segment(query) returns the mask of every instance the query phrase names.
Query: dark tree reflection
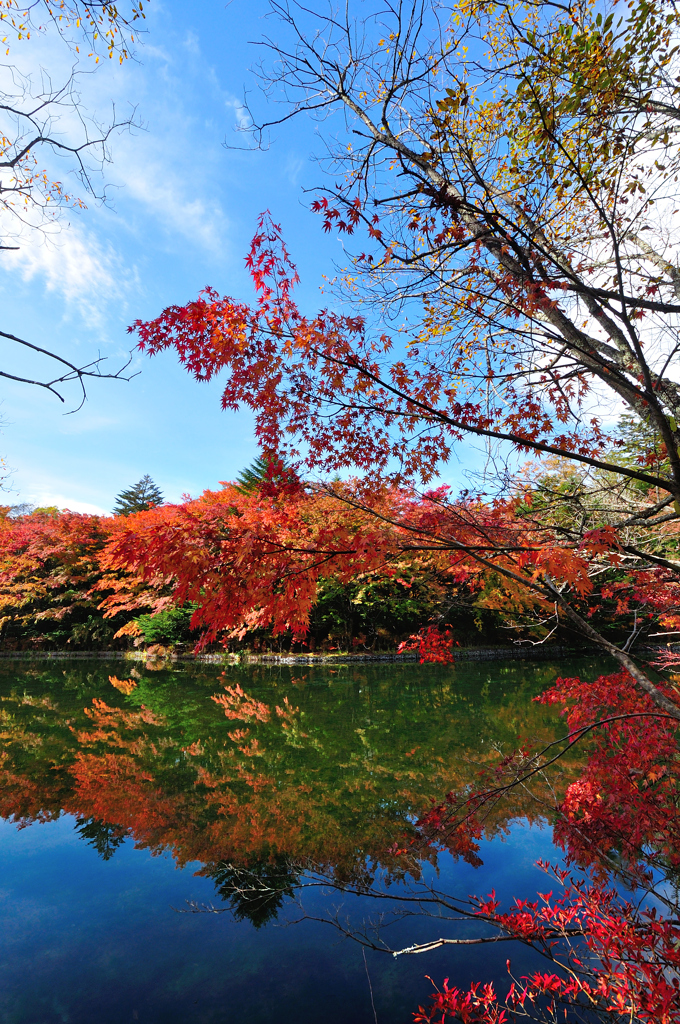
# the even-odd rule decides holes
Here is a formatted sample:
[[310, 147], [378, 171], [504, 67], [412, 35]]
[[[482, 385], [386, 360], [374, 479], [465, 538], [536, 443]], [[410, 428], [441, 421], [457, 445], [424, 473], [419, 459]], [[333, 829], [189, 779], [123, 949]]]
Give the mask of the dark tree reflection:
[[122, 845], [130, 833], [124, 826], [99, 820], [93, 817], [87, 818], [78, 817], [76, 821], [75, 830], [89, 845], [93, 847], [104, 861], [110, 860], [118, 847]]
[[248, 920], [255, 928], [259, 928], [276, 918], [287, 896], [291, 896], [299, 880], [299, 871], [282, 857], [255, 863], [246, 868], [230, 863], [220, 864], [211, 874], [220, 897], [230, 904], [232, 912], [236, 920]]

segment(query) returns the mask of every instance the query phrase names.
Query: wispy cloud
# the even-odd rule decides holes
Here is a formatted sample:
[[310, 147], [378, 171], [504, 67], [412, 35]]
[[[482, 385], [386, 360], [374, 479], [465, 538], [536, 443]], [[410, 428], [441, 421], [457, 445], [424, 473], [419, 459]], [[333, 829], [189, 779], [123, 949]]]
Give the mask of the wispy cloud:
[[285, 162], [284, 171], [291, 185], [295, 186], [299, 184], [301, 174], [305, 166], [305, 161], [302, 157], [293, 154], [289, 154]]
[[[143, 64], [133, 62], [121, 68], [85, 66], [93, 73], [80, 76], [77, 86], [83, 112], [92, 112], [104, 124], [112, 117], [111, 102], [115, 103], [116, 117], [125, 116], [138, 106], [142, 111], [146, 130], [113, 136], [110, 142], [111, 162], [104, 175], [115, 187], [108, 191], [115, 209], [89, 210], [62, 218], [61, 229], [45, 237], [27, 228], [19, 233], [20, 252], [3, 256], [3, 268], [20, 273], [24, 281], [43, 280], [47, 290], [60, 295], [70, 312], [80, 315], [88, 327], [101, 326], [113, 304], [119, 305], [138, 284], [136, 268], [129, 266], [121, 252], [128, 248], [120, 235], [127, 227], [135, 237], [157, 234], [156, 243], [185, 242], [213, 258], [223, 254], [230, 225], [218, 197], [222, 152], [217, 132], [208, 153], [203, 122], [196, 119], [194, 99], [207, 92], [215, 95], [215, 69], [202, 63], [198, 36], [190, 30], [173, 53], [162, 46], [146, 45], [140, 52]], [[14, 55], [22, 73], [35, 74], [41, 65], [49, 67], [56, 82], [69, 79], [73, 55], [55, 38], [41, 37]], [[64, 109], [57, 128], [63, 139], [81, 139], [82, 125], [74, 109]], [[61, 179], [67, 168], [44, 152], [48, 172]], [[240, 103], [230, 95], [226, 101], [239, 125], [246, 115]], [[139, 251], [142, 261], [147, 253], [146, 246]]]
[[104, 509], [97, 505], [86, 502], [75, 501], [61, 494], [57, 494], [50, 492], [40, 492], [39, 499], [34, 502], [40, 507], [48, 507], [55, 506], [61, 509], [68, 509], [73, 512], [83, 513], [97, 515], [111, 515], [110, 511]]
[[113, 304], [119, 307], [136, 283], [136, 271], [125, 263], [109, 242], [102, 241], [77, 222], [62, 225], [58, 232], [52, 232], [45, 237], [41, 232], [26, 227], [19, 240], [20, 248], [16, 251], [7, 253], [3, 262], [7, 269], [17, 271], [25, 282], [41, 276], [47, 291], [58, 293], [70, 309], [76, 310], [89, 327], [102, 327], [110, 313]]
[[83, 435], [96, 433], [109, 432], [118, 428], [121, 424], [121, 417], [118, 417], [84, 409], [78, 416], [64, 416], [59, 432], [65, 435]]
[[249, 114], [242, 101], [227, 95], [224, 101], [226, 109], [233, 110], [236, 124], [239, 129], [247, 129], [251, 124], [251, 119]]
[[194, 57], [201, 57], [201, 51], [198, 37], [195, 32], [189, 30], [186, 35], [183, 44], [184, 48]]
[[183, 172], [177, 170], [169, 146], [155, 144], [146, 146], [146, 159], [140, 159], [139, 147], [121, 147], [116, 160], [116, 177], [123, 183], [125, 201], [130, 199], [144, 206], [146, 214], [153, 216], [165, 234], [178, 235], [196, 247], [205, 249], [214, 254], [221, 253], [228, 225], [220, 204], [217, 200], [200, 195], [195, 185], [194, 177], [189, 167]]
[[60, 509], [68, 509], [73, 512], [97, 515], [110, 515], [110, 512], [95, 504], [75, 500], [55, 491], [47, 490], [38, 490], [32, 493], [28, 493], [20, 495], [20, 501], [41, 508], [56, 507]]

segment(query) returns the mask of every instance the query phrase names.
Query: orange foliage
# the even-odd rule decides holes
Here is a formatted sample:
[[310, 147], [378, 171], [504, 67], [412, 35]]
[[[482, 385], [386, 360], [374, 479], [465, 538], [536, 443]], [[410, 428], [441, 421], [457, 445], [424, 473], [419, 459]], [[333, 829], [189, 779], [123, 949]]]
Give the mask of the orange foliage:
[[124, 680], [119, 679], [115, 676], [109, 676], [109, 681], [117, 690], [126, 695], [130, 694], [138, 685], [136, 681], [131, 678]]
[[[395, 559], [409, 555], [418, 565], [418, 544], [413, 543], [414, 531], [426, 536], [430, 524], [437, 516], [437, 508], [399, 491], [386, 490], [378, 502], [385, 516], [382, 521], [348, 504], [337, 495], [320, 488], [299, 488], [295, 494], [272, 495], [258, 491], [243, 494], [234, 486], [226, 483], [221, 491], [207, 491], [198, 499], [138, 513], [117, 521], [101, 560], [107, 570], [126, 570], [132, 580], [174, 580], [173, 602], [198, 604], [191, 626], [205, 629], [203, 643], [224, 633], [242, 638], [248, 630], [272, 625], [274, 635], [289, 631], [295, 636], [304, 636], [320, 578], [331, 575], [348, 582], [362, 573], [400, 574]], [[434, 564], [449, 584], [471, 581], [479, 574], [479, 566], [435, 549], [420, 556], [423, 564]], [[112, 615], [121, 605], [124, 585], [103, 604]], [[502, 514], [489, 513], [488, 528], [505, 529]], [[402, 521], [409, 519], [410, 531]]]

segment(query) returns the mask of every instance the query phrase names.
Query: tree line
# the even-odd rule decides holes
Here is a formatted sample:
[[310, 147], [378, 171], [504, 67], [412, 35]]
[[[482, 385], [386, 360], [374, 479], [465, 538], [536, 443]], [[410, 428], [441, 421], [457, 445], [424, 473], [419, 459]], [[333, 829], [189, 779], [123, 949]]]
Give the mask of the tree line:
[[[197, 381], [223, 376], [223, 408], [252, 410], [259, 442], [271, 464], [294, 467], [259, 497], [230, 495], [168, 513], [161, 533], [136, 522], [114, 540], [112, 549], [137, 573], [179, 569], [178, 597], [198, 604], [195, 616], [208, 635], [271, 622], [274, 630], [305, 634], [319, 579], [330, 572], [342, 581], [407, 555], [443, 570], [450, 583], [494, 587], [498, 604], [518, 629], [545, 636], [566, 628], [613, 659], [619, 669], [594, 681], [560, 680], [541, 698], [562, 708], [568, 726], [562, 751], [523, 746], [493, 767], [474, 791], [453, 792], [421, 819], [422, 841], [469, 850], [495, 802], [546, 772], [576, 743], [587, 753], [583, 774], [551, 808], [567, 864], [548, 866], [550, 893], [503, 909], [492, 896], [475, 900], [480, 920], [507, 941], [522, 941], [544, 956], [545, 969], [509, 980], [505, 993], [479, 981], [466, 990], [440, 984], [416, 1021], [491, 1024], [519, 1020], [680, 1021], [677, 867], [679, 683], [672, 649], [652, 664], [639, 642], [647, 634], [677, 636], [680, 578], [674, 540], [680, 518], [679, 268], [676, 255], [679, 153], [678, 9], [667, 2], [499, 2], [460, 0], [443, 6], [422, 0], [328, 9], [271, 0], [276, 29], [264, 43], [258, 73], [266, 97], [282, 104], [251, 110], [251, 136], [256, 146], [293, 116], [318, 118], [327, 168], [312, 203], [324, 230], [342, 235], [347, 255], [328, 307], [311, 314], [296, 301], [297, 270], [277, 220], [263, 213], [246, 260], [254, 284], [251, 303], [208, 290], [130, 328], [145, 352], [173, 351]], [[458, 495], [437, 483], [459, 446], [475, 442], [482, 453], [480, 473], [469, 490]], [[423, 657], [451, 658], [450, 639], [428, 631]], [[634, 453], [612, 428], [622, 413], [637, 425]], [[636, 894], [627, 902], [617, 882]]]
[[[469, 850], [496, 801], [545, 773], [576, 743], [587, 755], [583, 772], [551, 809], [568, 867], [551, 869], [562, 894], [505, 910], [491, 897], [476, 902], [480, 922], [541, 952], [547, 970], [510, 980], [505, 995], [480, 982], [464, 992], [444, 984], [416, 1020], [495, 1024], [516, 1018], [680, 1022], [678, 775], [678, 657], [671, 648], [651, 659], [645, 641], [672, 641], [680, 628], [680, 579], [676, 537], [680, 520], [680, 387], [678, 380], [680, 289], [676, 231], [679, 165], [678, 10], [666, 0], [531, 2], [458, 1], [445, 6], [422, 0], [320, 10], [271, 0], [278, 29], [265, 43], [259, 79], [285, 105], [250, 111], [253, 144], [266, 144], [269, 129], [297, 115], [320, 118], [330, 168], [312, 203], [323, 229], [343, 235], [348, 264], [339, 269], [330, 306], [311, 314], [296, 302], [297, 270], [277, 220], [263, 213], [245, 261], [254, 283], [252, 302], [238, 301], [210, 289], [129, 329], [150, 356], [170, 348], [198, 381], [223, 375], [223, 408], [252, 410], [267, 472], [254, 489], [232, 483], [193, 500], [108, 519], [39, 514], [3, 521], [5, 583], [19, 608], [44, 599], [37, 621], [62, 621], [93, 593], [120, 640], [172, 607], [189, 612], [201, 644], [242, 640], [250, 633], [305, 642], [329, 580], [342, 589], [382, 578], [407, 592], [424, 579], [437, 599], [425, 632], [405, 640], [429, 660], [455, 657], [447, 617], [459, 598], [498, 614], [519, 641], [544, 642], [566, 631], [612, 658], [618, 669], [593, 681], [559, 680], [541, 698], [562, 708], [568, 729], [562, 750], [521, 748], [495, 765], [476, 790], [453, 791], [419, 821], [421, 841]], [[481, 449], [480, 471], [459, 495], [439, 483], [458, 447], [473, 441]], [[55, 550], [66, 569], [49, 576]], [[636, 893], [634, 902], [621, 897], [620, 882]]]

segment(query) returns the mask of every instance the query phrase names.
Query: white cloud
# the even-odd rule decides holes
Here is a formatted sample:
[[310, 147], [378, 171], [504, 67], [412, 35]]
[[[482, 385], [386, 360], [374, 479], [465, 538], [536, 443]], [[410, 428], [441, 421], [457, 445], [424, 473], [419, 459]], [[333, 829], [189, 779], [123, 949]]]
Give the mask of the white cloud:
[[201, 53], [198, 37], [195, 32], [189, 30], [184, 40], [183, 45], [190, 54], [195, 57], [200, 57]]
[[305, 166], [305, 160], [301, 157], [289, 154], [284, 165], [284, 170], [290, 183], [295, 187], [299, 182], [300, 176]]
[[78, 415], [63, 416], [59, 432], [70, 436], [115, 430], [121, 426], [121, 418], [94, 412], [86, 408], [78, 411]]
[[233, 97], [227, 96], [224, 101], [226, 108], [234, 111], [236, 125], [241, 129], [246, 129], [250, 127], [251, 123], [251, 117], [241, 101]]
[[37, 507], [56, 507], [63, 510], [66, 509], [75, 512], [97, 515], [110, 515], [110, 512], [94, 504], [79, 501], [68, 497], [62, 494], [49, 491], [41, 491], [34, 494], [27, 495], [21, 499]]
[[[50, 243], [40, 245], [40, 236], [27, 229], [21, 231], [20, 252], [2, 262], [19, 270], [26, 281], [42, 275], [49, 291], [59, 292], [69, 306], [76, 308], [89, 326], [99, 325], [103, 318], [101, 307], [111, 301], [119, 302], [136, 280], [136, 273], [126, 268], [122, 258], [106, 239], [109, 228], [131, 227], [135, 234], [149, 233], [143, 219], [151, 217], [166, 236], [174, 236], [214, 256], [222, 253], [229, 225], [216, 194], [216, 173], [221, 175], [222, 153], [217, 132], [213, 144], [206, 150], [204, 130], [195, 117], [195, 97], [218, 90], [214, 69], [201, 63], [198, 36], [189, 30], [176, 54], [168, 53], [165, 47], [147, 44], [140, 49], [141, 64], [131, 60], [121, 68], [105, 62], [96, 68], [85, 59], [77, 83], [82, 115], [93, 114], [102, 124], [111, 123], [111, 103], [115, 101], [116, 118], [125, 117], [138, 107], [146, 130], [114, 135], [110, 140], [112, 163], [105, 171], [105, 178], [94, 174], [94, 186], [100, 190], [105, 179], [114, 183], [108, 193], [125, 215], [111, 219], [110, 211], [87, 210], [84, 214], [87, 229], [73, 219]], [[48, 67], [56, 84], [68, 80], [74, 56], [57, 37], [37, 36], [30, 47], [18, 48], [13, 57], [23, 74], [38, 76], [40, 67]], [[76, 111], [67, 105], [61, 112], [56, 128], [63, 141], [81, 142], [84, 128]], [[42, 150], [41, 157], [50, 176], [64, 181], [76, 195], [84, 193], [70, 179], [65, 163]], [[229, 95], [226, 106], [233, 108], [238, 125], [246, 116], [241, 104]]]
[[88, 326], [102, 328], [113, 303], [119, 307], [129, 292], [137, 283], [136, 270], [124, 264], [122, 258], [109, 243], [100, 241], [92, 232], [76, 222], [61, 225], [61, 230], [46, 235], [34, 229], [24, 228], [19, 239], [19, 251], [6, 253], [3, 263], [7, 269], [15, 269], [26, 282], [40, 276], [44, 281], [47, 291], [59, 294], [68, 306], [77, 311]]
[[129, 154], [118, 151], [116, 161], [116, 176], [124, 185], [126, 199], [130, 197], [145, 206], [167, 232], [178, 234], [196, 246], [216, 254], [222, 251], [227, 225], [220, 203], [212, 199], [203, 198], [194, 191], [195, 183], [188, 169], [185, 175], [170, 169], [173, 165], [169, 146], [156, 155], [140, 154], [139, 147], [135, 146]]

